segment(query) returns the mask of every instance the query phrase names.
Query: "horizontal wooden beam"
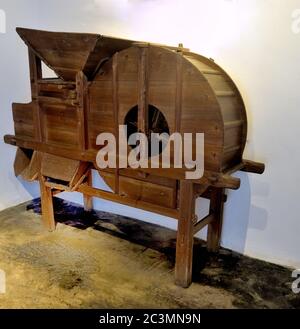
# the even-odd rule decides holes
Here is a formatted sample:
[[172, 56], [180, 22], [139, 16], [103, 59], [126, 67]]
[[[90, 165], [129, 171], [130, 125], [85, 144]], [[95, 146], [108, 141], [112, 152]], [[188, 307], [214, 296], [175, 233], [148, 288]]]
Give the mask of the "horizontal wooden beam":
[[214, 219], [214, 214], [212, 213], [208, 215], [194, 225], [194, 234], [196, 234], [198, 232], [207, 225]]
[[243, 160], [242, 162], [243, 166], [241, 170], [247, 172], [261, 174], [263, 173], [265, 169], [265, 165], [262, 163], [252, 161], [248, 160]]
[[67, 192], [71, 192], [71, 190], [68, 186], [61, 184], [59, 184], [51, 182], [46, 181], [45, 184], [45, 186], [56, 190], [62, 192], [66, 191]]
[[213, 174], [210, 176], [208, 176], [208, 179], [210, 183], [210, 186], [219, 187], [219, 188], [238, 189], [240, 186], [240, 179], [229, 175], [220, 173], [221, 174]]
[[[21, 147], [55, 155], [76, 160], [91, 162], [96, 166], [95, 162], [96, 160], [97, 150], [88, 150], [82, 151], [78, 149], [71, 148], [39, 142], [31, 139], [21, 138], [11, 135], [6, 135], [4, 138], [5, 143]], [[205, 170], [203, 177], [199, 179], [193, 180], [194, 183], [223, 188], [236, 189], [240, 188], [240, 179], [223, 173], [218, 173]], [[171, 178], [181, 180], [185, 180], [185, 168], [139, 168], [140, 171], [158, 176]]]
[[173, 209], [160, 206], [140, 200], [135, 200], [125, 197], [120, 196], [120, 195], [109, 192], [104, 191], [87, 185], [88, 184], [83, 184], [78, 187], [77, 191], [84, 194], [88, 196], [97, 197], [110, 201], [119, 203], [137, 208], [148, 211], [157, 213], [166, 216], [176, 219], [179, 217], [179, 213], [177, 209]]
[[22, 147], [28, 149], [36, 150], [41, 152], [63, 157], [76, 160], [91, 162], [93, 163], [96, 159], [97, 151], [90, 151], [88, 150], [83, 152], [80, 150], [73, 147], [71, 148], [39, 142], [31, 139], [22, 137], [22, 139], [12, 135], [5, 135], [4, 138], [5, 143], [16, 146]]

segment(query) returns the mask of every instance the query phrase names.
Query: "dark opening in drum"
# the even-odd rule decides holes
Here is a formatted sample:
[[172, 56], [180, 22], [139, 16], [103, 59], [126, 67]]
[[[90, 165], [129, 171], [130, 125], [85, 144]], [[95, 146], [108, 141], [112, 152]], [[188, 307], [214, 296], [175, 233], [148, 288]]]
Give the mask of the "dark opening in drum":
[[[159, 134], [165, 133], [169, 135], [170, 131], [169, 132], [169, 127], [165, 117], [162, 112], [153, 105], [148, 105], [148, 126], [146, 130], [148, 141], [148, 156], [155, 156], [161, 153], [166, 146], [168, 142], [168, 138], [163, 138], [159, 139], [159, 149], [155, 150], [151, 150], [151, 134]], [[124, 123], [127, 127], [127, 135], [128, 141], [130, 136], [135, 133], [139, 132], [138, 125], [138, 107], [137, 105], [130, 109], [125, 118]], [[130, 145], [131, 148], [136, 148], [136, 145]], [[156, 138], [152, 135], [152, 137]]]

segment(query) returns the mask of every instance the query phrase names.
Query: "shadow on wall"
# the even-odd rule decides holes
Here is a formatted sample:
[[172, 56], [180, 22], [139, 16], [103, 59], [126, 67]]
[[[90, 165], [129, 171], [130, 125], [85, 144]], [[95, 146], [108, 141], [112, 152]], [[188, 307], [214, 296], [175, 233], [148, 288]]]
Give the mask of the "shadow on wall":
[[266, 198], [269, 193], [269, 189], [265, 184], [259, 188], [256, 188], [254, 192], [250, 186], [254, 185], [249, 183], [252, 178], [249, 173], [239, 172], [234, 175], [241, 179], [241, 185], [238, 191], [227, 190], [226, 193], [228, 197], [224, 209], [224, 220], [221, 244], [227, 248], [243, 253], [246, 249], [248, 231], [251, 229], [263, 231], [266, 230], [268, 222], [268, 213], [266, 209], [256, 205], [256, 199], [262, 197]]
[[35, 182], [31, 182], [23, 180], [21, 177], [17, 177], [17, 180], [20, 185], [21, 183], [21, 185], [31, 197], [33, 199], [37, 198], [40, 194], [40, 192], [39, 183]]
[[[254, 191], [250, 189], [253, 184], [250, 184], [251, 179], [255, 179], [255, 175], [239, 172], [234, 175], [241, 179], [241, 186], [238, 191], [226, 190], [227, 198], [224, 209], [224, 220], [221, 244], [222, 246], [241, 253], [245, 253], [247, 245], [247, 235], [250, 229], [263, 231], [267, 228], [268, 216], [268, 212], [263, 208], [256, 205], [256, 201], [260, 199], [265, 199], [269, 193], [269, 189], [267, 185], [256, 187]], [[176, 230], [177, 221], [167, 217], [123, 205], [100, 199], [94, 198], [94, 209], [109, 212], [138, 219], [149, 223], [158, 224], [173, 230]], [[208, 214], [209, 208], [209, 200], [201, 198], [196, 199], [196, 213], [199, 219], [204, 217]], [[82, 204], [82, 197], [80, 193], [65, 193], [60, 195], [66, 200]], [[97, 172], [93, 170], [93, 177], [94, 187], [109, 190], [109, 189]], [[196, 237], [206, 241], [207, 229], [205, 228], [197, 234]]]

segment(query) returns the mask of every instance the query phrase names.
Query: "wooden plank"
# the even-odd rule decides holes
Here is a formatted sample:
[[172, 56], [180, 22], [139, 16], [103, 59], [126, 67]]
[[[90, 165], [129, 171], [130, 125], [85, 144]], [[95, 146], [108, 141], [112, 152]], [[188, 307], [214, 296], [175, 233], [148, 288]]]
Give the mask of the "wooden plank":
[[148, 45], [141, 44], [140, 47], [139, 73], [139, 91], [138, 114], [138, 131], [146, 134], [147, 136], [148, 130], [148, 77], [149, 71], [148, 73], [149, 67], [148, 69], [149, 63], [149, 52]]
[[41, 142], [43, 140], [42, 138], [43, 134], [42, 129], [42, 121], [40, 108], [38, 98], [38, 81], [43, 78], [42, 77], [42, 70], [41, 61], [35, 53], [29, 47], [28, 52], [29, 60], [30, 82], [31, 86], [32, 104], [33, 125], [35, 129], [35, 136], [36, 140]]
[[41, 162], [41, 172], [43, 176], [45, 176], [60, 180], [65, 181], [69, 183], [71, 181], [78, 169], [80, 164], [80, 161], [74, 160], [53, 155], [46, 153], [44, 153]]
[[194, 225], [194, 234], [196, 234], [198, 232], [207, 225], [211, 223], [214, 218], [214, 214], [210, 214], [208, 215], [204, 218], [198, 222]]
[[183, 83], [182, 73], [183, 65], [183, 57], [182, 52], [177, 55], [176, 72], [177, 72], [176, 77], [176, 94], [175, 113], [175, 131], [179, 132], [181, 127], [180, 125], [181, 121], [182, 109], [182, 95], [183, 93], [182, 89]]
[[175, 208], [176, 202], [175, 194], [174, 192], [174, 188], [172, 188], [152, 183], [123, 176], [119, 176], [119, 192], [120, 196], [124, 196], [130, 198], [134, 200], [140, 200], [169, 208]]
[[127, 205], [133, 207], [156, 213], [176, 219], [178, 219], [179, 214], [177, 210], [169, 208], [163, 207], [140, 200], [133, 200], [129, 198], [120, 196], [116, 194], [91, 187], [85, 184], [79, 186], [77, 191], [90, 196], [97, 197], [107, 200]]
[[54, 217], [53, 200], [52, 191], [51, 187], [46, 186], [46, 180], [44, 176], [40, 175], [39, 177], [41, 196], [41, 200], [42, 218], [44, 226], [50, 231], [54, 231], [55, 229], [55, 221]]
[[[119, 140], [119, 105], [118, 88], [119, 84], [118, 73], [118, 53], [116, 53], [113, 58], [113, 62], [112, 67], [113, 70], [112, 74], [112, 78], [113, 100], [113, 108], [114, 122], [114, 126], [115, 130], [114, 135], [117, 141]], [[115, 193], [119, 194], [119, 163], [117, 160], [115, 171], [115, 183], [114, 188], [115, 186]], [[118, 155], [119, 153], [119, 143], [117, 143], [116, 146], [116, 151]]]
[[[84, 208], [84, 210], [89, 212], [93, 210], [93, 197], [89, 195], [85, 194], [83, 194]], [[91, 187], [93, 186], [92, 172], [90, 169], [87, 178], [87, 185]]]
[[20, 176], [29, 165], [31, 160], [29, 152], [24, 149], [20, 148], [18, 148], [16, 152], [16, 154], [14, 164], [14, 172], [16, 177]]
[[216, 91], [215, 93], [217, 97], [235, 97], [235, 93], [232, 91], [226, 91], [222, 90], [220, 91]]
[[247, 172], [261, 174], [263, 173], [265, 169], [265, 165], [262, 163], [252, 161], [243, 159], [242, 161], [243, 165], [243, 168], [241, 168], [242, 171], [246, 171]]
[[39, 96], [38, 99], [39, 102], [43, 104], [45, 103], [48, 104], [65, 105], [69, 106], [73, 106], [77, 105], [77, 101], [73, 99], [64, 99], [60, 97], [55, 97]]
[[32, 124], [30, 124], [23, 122], [15, 122], [14, 125], [15, 132], [16, 136], [20, 137], [21, 138], [25, 137], [33, 138], [31, 139], [35, 138], [35, 133], [34, 128]]
[[176, 188], [177, 184], [175, 179], [170, 179], [170, 178], [148, 174], [137, 169], [127, 168], [123, 169], [120, 169], [120, 175], [137, 179], [138, 180], [146, 181], [151, 183], [169, 187], [174, 188]]
[[28, 49], [29, 63], [29, 68], [30, 78], [31, 88], [32, 100], [36, 100], [38, 96], [38, 81], [43, 78], [42, 77], [42, 72], [41, 59], [30, 49]]
[[78, 138], [79, 148], [83, 151], [89, 146], [87, 145], [89, 136], [88, 135], [87, 116], [87, 112], [88, 90], [87, 79], [83, 72], [81, 71], [77, 73], [76, 78], [76, 85], [77, 99], [78, 105], [76, 108], [77, 112], [78, 134]]
[[180, 192], [179, 215], [176, 249], [175, 279], [175, 283], [180, 286], [186, 288], [191, 284], [192, 280], [192, 271], [193, 249], [193, 242], [194, 228], [193, 219], [195, 211], [195, 203], [193, 182], [184, 180], [180, 181]]
[[78, 149], [78, 134], [74, 131], [70, 129], [70, 130], [65, 129], [59, 125], [57, 126], [53, 124], [51, 126], [48, 121], [47, 127], [48, 125], [48, 128], [44, 130], [45, 132], [44, 138], [45, 142], [45, 143], [49, 144], [56, 145], [56, 147], [67, 147], [69, 146], [75, 148], [73, 149]]
[[86, 176], [87, 177], [91, 167], [91, 164], [87, 162], [83, 162], [81, 161], [77, 167], [77, 168], [74, 173], [73, 177], [71, 178], [69, 186], [72, 188], [74, 188], [82, 178], [84, 176]]
[[45, 186], [50, 188], [53, 189], [60, 190], [62, 192], [71, 192], [71, 189], [66, 185], [61, 184], [52, 182], [47, 182], [46, 180], [45, 185]]

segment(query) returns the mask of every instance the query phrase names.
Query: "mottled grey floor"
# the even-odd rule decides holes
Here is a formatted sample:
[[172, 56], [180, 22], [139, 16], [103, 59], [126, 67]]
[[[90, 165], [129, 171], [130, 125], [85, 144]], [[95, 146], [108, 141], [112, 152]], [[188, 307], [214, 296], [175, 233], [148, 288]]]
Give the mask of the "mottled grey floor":
[[81, 207], [55, 199], [56, 218], [58, 222], [57, 229], [54, 233], [48, 233], [41, 225], [40, 207], [39, 200], [0, 212], [0, 268], [6, 272], [7, 289], [5, 294], [0, 294], [0, 308], [300, 308], [300, 296], [291, 292], [291, 270], [236, 254], [227, 250], [222, 250], [218, 256], [207, 253], [201, 241], [195, 240], [193, 283], [188, 290], [173, 285], [176, 232], [165, 228], [128, 218], [103, 212], [85, 213]]

